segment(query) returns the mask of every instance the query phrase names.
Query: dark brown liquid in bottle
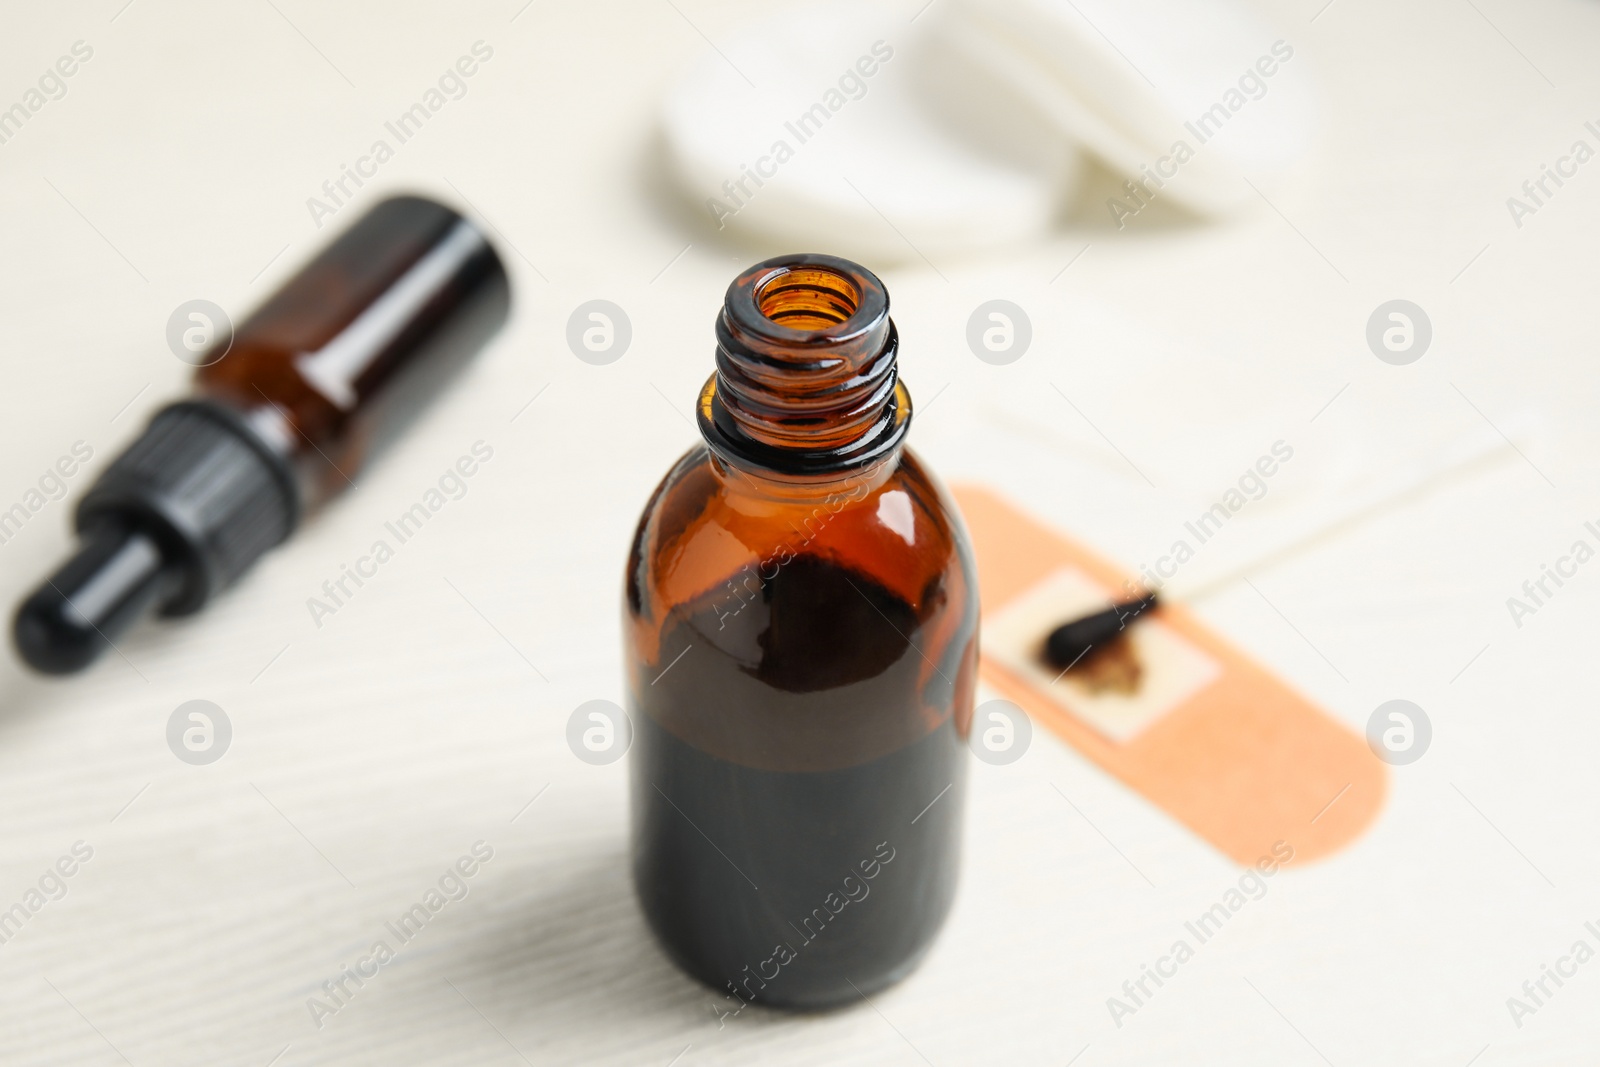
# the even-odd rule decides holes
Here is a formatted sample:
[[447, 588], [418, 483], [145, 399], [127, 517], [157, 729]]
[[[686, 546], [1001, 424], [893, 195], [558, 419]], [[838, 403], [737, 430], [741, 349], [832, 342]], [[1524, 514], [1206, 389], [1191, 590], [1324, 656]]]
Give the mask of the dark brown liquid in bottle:
[[[853, 323], [877, 279], [842, 261], [793, 257], [759, 266], [734, 283], [719, 334], [719, 377], [702, 398], [702, 425], [712, 449], [693, 449], [669, 474], [642, 518], [629, 570], [630, 687], [635, 731], [631, 756], [635, 880], [644, 912], [668, 953], [693, 976], [743, 1002], [816, 1010], [857, 1000], [907, 974], [925, 954], [952, 901], [956, 879], [977, 624], [971, 562], [951, 504], [896, 436], [869, 463], [795, 482], [749, 459], [748, 444], [723, 431], [738, 420], [720, 408], [750, 399], [718, 394], [751, 341], [741, 337], [736, 294], [772, 289], [774, 269], [838, 299], [843, 308], [822, 329]], [[858, 389], [887, 396], [877, 413], [887, 434], [903, 434], [909, 399], [893, 380], [893, 332], [880, 290], [881, 318], [834, 370]], [[739, 412], [774, 440], [807, 438], [803, 427], [764, 424], [751, 405]], [[860, 408], [861, 400], [822, 385], [822, 406]], [[817, 259], [840, 266], [838, 277], [792, 277]], [[780, 467], [788, 458], [776, 447], [765, 458]], [[795, 418], [819, 418], [815, 405]]]

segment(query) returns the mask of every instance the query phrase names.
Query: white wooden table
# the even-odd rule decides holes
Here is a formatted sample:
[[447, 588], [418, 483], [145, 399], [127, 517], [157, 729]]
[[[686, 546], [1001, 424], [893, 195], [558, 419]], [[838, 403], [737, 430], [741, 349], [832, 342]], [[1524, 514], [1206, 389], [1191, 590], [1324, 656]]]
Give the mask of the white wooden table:
[[[904, 339], [904, 376], [922, 404], [912, 442], [947, 479], [986, 480], [1131, 567], [1149, 559], [1192, 507], [1278, 437], [1294, 439], [1309, 473], [1284, 510], [1315, 500], [1320, 478], [1381, 476], [1387, 456], [1446, 432], [1532, 419], [1521, 449], [1382, 516], [1340, 532], [1196, 606], [1207, 621], [1359, 731], [1380, 701], [1404, 696], [1428, 710], [1435, 737], [1423, 760], [1395, 770], [1389, 808], [1354, 848], [1280, 877], [1133, 1016], [1115, 1025], [1106, 1004], [1239, 876], [1221, 856], [1048, 734], [1011, 767], [975, 766], [960, 901], [927, 965], [871, 1004], [814, 1019], [748, 1011], [719, 1025], [721, 999], [678, 974], [649, 939], [627, 884], [625, 763], [589, 767], [565, 747], [566, 716], [588, 698], [620, 699], [618, 596], [625, 544], [647, 492], [694, 435], [686, 415], [710, 366], [712, 318], [729, 277], [768, 250], [723, 246], [663, 188], [652, 113], [665, 85], [757, 10], [714, 0], [348, 5], [99, 0], [9, 11], [0, 41], [0, 106], [14, 102], [80, 40], [93, 54], [1, 149], [0, 507], [10, 507], [79, 440], [95, 457], [0, 550], [0, 602], [13, 604], [66, 550], [72, 500], [188, 374], [162, 341], [167, 314], [196, 296], [248, 309], [324, 240], [305, 204], [477, 40], [494, 55], [332, 222], [389, 189], [429, 190], [491, 220], [515, 280], [515, 318], [452, 392], [347, 495], [195, 620], [142, 628], [84, 677], [47, 682], [0, 663], [0, 909], [44, 882], [51, 898], [0, 949], [0, 1061], [9, 1064], [939, 1064], [1581, 1064], [1600, 1057], [1600, 962], [1587, 962], [1516, 1022], [1506, 1004], [1600, 925], [1600, 726], [1593, 673], [1600, 563], [1581, 570], [1517, 628], [1504, 603], [1600, 519], [1594, 296], [1600, 162], [1583, 167], [1518, 229], [1504, 202], [1600, 120], [1599, 7], [1588, 3], [1274, 3], [1269, 12], [1324, 81], [1324, 149], [1313, 181], [1241, 224], [1208, 227], [1078, 224], [1048, 244], [975, 261], [884, 269]], [[470, 488], [318, 628], [304, 602], [480, 439], [495, 451]], [[494, 852], [451, 903], [319, 1027], [307, 1005], [478, 842]], [[1008, 368], [974, 360], [962, 336], [971, 308], [999, 295], [1030, 311], [1035, 350]], [[1428, 310], [1434, 348], [1409, 368], [1380, 364], [1362, 337], [1371, 310], [1400, 296]], [[635, 338], [617, 364], [582, 364], [562, 340], [570, 310], [602, 296], [626, 308]], [[219, 704], [235, 731], [222, 761], [190, 767], [166, 748], [167, 717], [192, 698]]]

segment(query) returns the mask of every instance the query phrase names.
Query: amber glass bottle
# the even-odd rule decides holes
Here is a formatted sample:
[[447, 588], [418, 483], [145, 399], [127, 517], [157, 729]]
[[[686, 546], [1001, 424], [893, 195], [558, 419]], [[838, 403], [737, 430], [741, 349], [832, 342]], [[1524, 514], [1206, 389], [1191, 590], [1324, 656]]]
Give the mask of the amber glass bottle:
[[443, 204], [411, 195], [378, 202], [255, 311], [234, 334], [217, 338], [196, 375], [194, 395], [158, 410], [145, 432], [99, 477], [75, 509], [80, 549], [19, 607], [12, 634], [25, 661], [45, 673], [83, 670], [147, 610], [177, 616], [195, 612], [266, 551], [289, 536], [301, 517], [350, 484], [366, 459], [410, 422], [410, 416], [506, 321], [509, 285], [499, 257], [476, 226]]
[[857, 264], [826, 255], [794, 255], [762, 262], [733, 281], [717, 323], [716, 371], [700, 395], [697, 420], [705, 441], [676, 462], [647, 504], [631, 545], [625, 592], [626, 671], [635, 729], [631, 758], [633, 869], [643, 911], [667, 951], [688, 972], [737, 1001], [821, 1010], [858, 999], [906, 975], [925, 953], [950, 906], [956, 880], [966, 752], [975, 680], [978, 615], [974, 570], [964, 531], [950, 497], [904, 443], [912, 407], [896, 371], [897, 335], [882, 282]]

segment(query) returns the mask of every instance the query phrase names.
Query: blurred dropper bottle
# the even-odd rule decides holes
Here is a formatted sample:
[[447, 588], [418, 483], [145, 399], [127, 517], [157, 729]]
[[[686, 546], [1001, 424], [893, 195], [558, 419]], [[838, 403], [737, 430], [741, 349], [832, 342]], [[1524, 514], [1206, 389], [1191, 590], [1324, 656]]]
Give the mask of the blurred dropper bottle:
[[175, 617], [196, 612], [269, 549], [288, 538], [303, 515], [348, 486], [361, 466], [502, 326], [509, 312], [509, 284], [501, 261], [479, 228], [452, 210], [428, 199], [402, 195], [376, 204], [265, 302], [230, 338], [219, 335], [195, 377], [193, 394], [158, 411], [143, 434], [105, 470], [78, 504], [75, 518], [79, 551], [20, 605], [14, 622], [15, 645], [28, 664], [44, 673], [65, 674], [84, 669], [147, 611]]

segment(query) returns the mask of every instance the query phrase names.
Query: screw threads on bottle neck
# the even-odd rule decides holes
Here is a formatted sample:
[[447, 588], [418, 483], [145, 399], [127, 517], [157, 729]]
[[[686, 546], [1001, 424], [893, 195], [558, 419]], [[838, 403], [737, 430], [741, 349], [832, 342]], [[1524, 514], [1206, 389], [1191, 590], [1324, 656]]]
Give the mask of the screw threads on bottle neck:
[[897, 333], [888, 313], [889, 301], [881, 281], [863, 267], [836, 257], [811, 254], [778, 257], [746, 270], [731, 284], [716, 325], [716, 372], [701, 395], [700, 426], [710, 445], [728, 462], [798, 474], [843, 470], [870, 462], [898, 446], [909, 423], [910, 401], [896, 374]]

